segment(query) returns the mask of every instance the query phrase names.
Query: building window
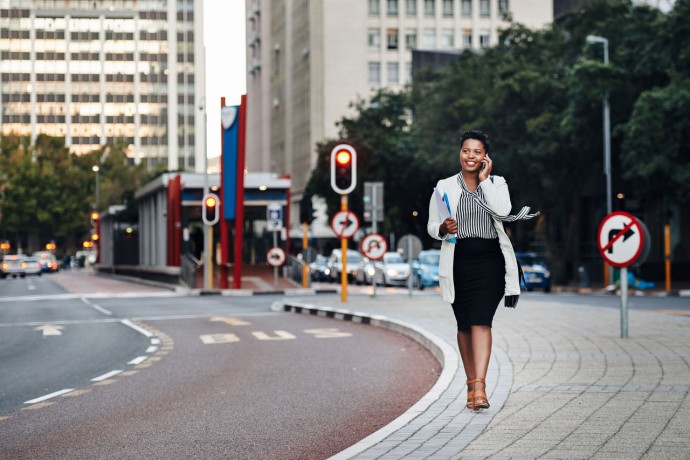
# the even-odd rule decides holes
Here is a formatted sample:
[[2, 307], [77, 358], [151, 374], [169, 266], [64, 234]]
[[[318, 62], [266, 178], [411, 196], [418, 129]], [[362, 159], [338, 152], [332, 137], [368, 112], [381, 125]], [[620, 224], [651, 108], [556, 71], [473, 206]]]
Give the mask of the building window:
[[380, 15], [380, 4], [379, 0], [368, 0], [368, 9], [369, 15], [376, 16]]
[[471, 48], [472, 46], [472, 31], [470, 30], [464, 30], [463, 33], [463, 48]]
[[417, 12], [417, 0], [406, 0], [406, 15], [411, 16], [416, 16]]
[[399, 12], [398, 7], [398, 0], [387, 0], [387, 15], [390, 16], [398, 16]]
[[369, 84], [375, 85], [379, 85], [381, 80], [380, 79], [380, 75], [381, 71], [380, 67], [380, 63], [376, 62], [368, 62], [368, 80]]
[[461, 13], [462, 17], [472, 17], [472, 0], [461, 0]]
[[436, 44], [435, 39], [435, 30], [433, 29], [425, 29], [423, 32], [423, 39], [422, 48], [425, 49], [435, 49]]
[[405, 83], [408, 84], [412, 83], [412, 63], [406, 63], [405, 66]]
[[405, 37], [405, 45], [407, 49], [415, 49], [417, 46], [417, 35], [416, 31], [411, 31], [413, 32], [406, 32]]
[[374, 50], [379, 50], [381, 45], [380, 34], [380, 29], [370, 28], [368, 31], [368, 45], [369, 49]]
[[452, 17], [454, 14], [454, 0], [443, 0], [442, 7], [442, 13], [444, 17]]
[[480, 12], [480, 17], [490, 17], [490, 0], [479, 0]]
[[424, 0], [424, 12], [425, 16], [430, 17], [434, 17], [435, 15], [435, 0]]
[[490, 36], [488, 32], [481, 32], [479, 36], [479, 43], [481, 48], [485, 48], [489, 46], [490, 44]]
[[387, 30], [387, 49], [390, 50], [397, 50], [398, 48], [398, 29], [396, 28], [392, 28]]
[[390, 84], [395, 84], [399, 83], [399, 65], [396, 61], [396, 63], [390, 63], [390, 61], [387, 65], [387, 82]]
[[498, 0], [498, 7], [500, 15], [503, 16], [509, 14], [509, 0]]
[[453, 49], [455, 45], [454, 44], [454, 29], [443, 29], [441, 33], [441, 49]]

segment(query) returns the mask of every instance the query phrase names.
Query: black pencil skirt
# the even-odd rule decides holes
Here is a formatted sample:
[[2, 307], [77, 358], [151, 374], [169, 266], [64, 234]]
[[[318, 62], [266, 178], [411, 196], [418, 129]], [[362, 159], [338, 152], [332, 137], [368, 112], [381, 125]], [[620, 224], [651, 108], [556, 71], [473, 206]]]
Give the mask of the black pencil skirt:
[[453, 267], [453, 276], [455, 292], [455, 299], [452, 306], [457, 323], [458, 330], [468, 329], [473, 325], [492, 326], [492, 321], [505, 290], [505, 263], [498, 239], [467, 238], [457, 240], [455, 247]]

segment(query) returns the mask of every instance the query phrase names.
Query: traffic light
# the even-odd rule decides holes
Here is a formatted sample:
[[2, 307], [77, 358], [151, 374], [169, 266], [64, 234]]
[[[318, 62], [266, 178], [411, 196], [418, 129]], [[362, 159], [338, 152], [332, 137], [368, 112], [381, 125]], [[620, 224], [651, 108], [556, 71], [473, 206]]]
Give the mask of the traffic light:
[[98, 223], [99, 217], [100, 217], [98, 212], [94, 211], [92, 213], [91, 211], [90, 217], [91, 225], [94, 226]]
[[202, 203], [202, 219], [205, 224], [210, 226], [216, 224], [219, 219], [219, 200], [218, 196], [212, 193], [207, 193], [209, 194], [204, 195]]
[[312, 202], [312, 194], [304, 194], [300, 203], [300, 222], [310, 224], [314, 219], [314, 212]]
[[336, 193], [345, 195], [350, 193], [356, 187], [356, 151], [350, 145], [344, 144], [339, 144], [332, 150], [330, 163], [331, 167], [331, 186]]

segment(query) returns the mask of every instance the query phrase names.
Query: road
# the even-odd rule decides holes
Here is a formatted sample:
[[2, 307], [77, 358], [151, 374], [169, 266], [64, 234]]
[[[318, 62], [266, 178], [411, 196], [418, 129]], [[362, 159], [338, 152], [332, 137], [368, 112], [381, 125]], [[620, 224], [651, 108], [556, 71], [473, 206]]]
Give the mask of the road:
[[0, 280], [0, 458], [325, 458], [345, 448], [397, 417], [424, 395], [433, 384], [440, 368], [430, 354], [408, 338], [374, 327], [316, 317], [275, 312], [270, 307], [278, 296], [232, 297], [187, 297], [168, 292], [98, 292], [98, 277], [83, 278], [96, 292], [69, 294], [48, 276], [30, 280]]

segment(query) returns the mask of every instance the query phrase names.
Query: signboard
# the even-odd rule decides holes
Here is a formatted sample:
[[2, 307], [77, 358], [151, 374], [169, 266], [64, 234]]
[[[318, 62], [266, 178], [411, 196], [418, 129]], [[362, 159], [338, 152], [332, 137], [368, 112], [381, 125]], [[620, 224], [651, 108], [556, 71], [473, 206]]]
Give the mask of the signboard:
[[645, 242], [643, 226], [636, 218], [627, 212], [617, 211], [606, 216], [600, 224], [597, 238], [598, 248], [601, 255], [609, 265], [619, 268], [626, 267], [634, 263], [642, 253]]
[[279, 267], [284, 263], [286, 258], [285, 253], [280, 247], [274, 247], [269, 249], [267, 253], [267, 260], [268, 264], [274, 267]]
[[417, 258], [422, 249], [422, 242], [420, 238], [415, 235], [409, 234], [402, 237], [398, 243], [397, 249], [399, 253], [401, 253], [402, 257], [408, 260], [412, 260]]
[[351, 211], [347, 210], [337, 212], [333, 217], [331, 221], [331, 227], [336, 236], [343, 238], [350, 238], [356, 233], [359, 228], [359, 220], [355, 214]]
[[282, 204], [278, 203], [271, 203], [267, 205], [267, 231], [280, 231], [283, 227], [282, 208]]
[[381, 234], [369, 234], [362, 239], [360, 248], [362, 253], [370, 260], [381, 260], [388, 249], [386, 240]]

